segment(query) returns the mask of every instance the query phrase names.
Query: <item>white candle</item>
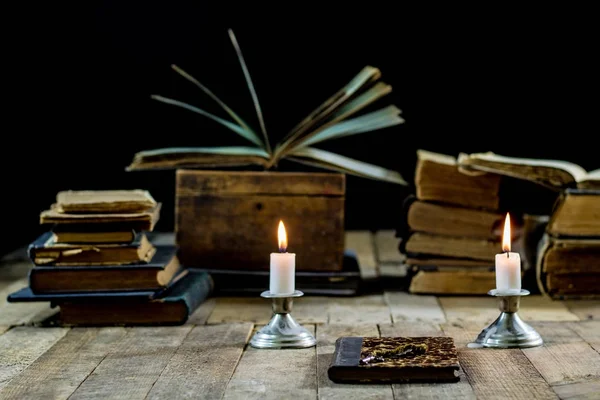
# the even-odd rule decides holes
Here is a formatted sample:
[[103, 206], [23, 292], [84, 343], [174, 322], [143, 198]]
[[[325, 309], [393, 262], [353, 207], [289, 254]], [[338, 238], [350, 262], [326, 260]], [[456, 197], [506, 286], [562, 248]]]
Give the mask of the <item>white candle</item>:
[[270, 253], [270, 290], [271, 294], [292, 294], [295, 290], [295, 253], [287, 253], [287, 235], [282, 221], [280, 221], [278, 231], [279, 253]]
[[521, 262], [519, 253], [511, 252], [511, 243], [510, 220], [509, 214], [507, 212], [503, 235], [503, 244], [502, 248], [504, 253], [495, 255], [495, 258], [496, 290], [503, 292], [519, 292], [521, 289]]

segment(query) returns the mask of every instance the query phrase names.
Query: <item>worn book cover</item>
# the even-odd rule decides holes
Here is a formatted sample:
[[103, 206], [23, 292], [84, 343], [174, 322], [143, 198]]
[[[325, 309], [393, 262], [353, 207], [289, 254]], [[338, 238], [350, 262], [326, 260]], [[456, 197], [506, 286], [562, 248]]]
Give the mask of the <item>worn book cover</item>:
[[332, 360], [328, 369], [328, 378], [337, 383], [393, 383], [426, 382], [456, 382], [460, 380], [458, 376], [459, 364], [456, 348], [453, 339], [449, 337], [341, 337], [336, 340], [336, 345]]
[[52, 306], [60, 306], [60, 313], [56, 322], [61, 325], [82, 326], [139, 325], [179, 325], [185, 323], [196, 309], [211, 295], [214, 286], [211, 276], [205, 273], [190, 271], [185, 271], [165, 289], [156, 291], [90, 292], [58, 294], [34, 294], [29, 287], [24, 288], [7, 296], [9, 302], [50, 302]]
[[57, 210], [66, 213], [133, 213], [142, 212], [156, 207], [157, 203], [147, 190], [92, 190], [78, 191], [70, 190], [59, 192], [56, 197], [56, 202]]
[[156, 252], [156, 248], [148, 239], [144, 233], [138, 233], [131, 243], [95, 243], [91, 244], [73, 243], [56, 243], [54, 232], [45, 232], [28, 246], [28, 254], [31, 260], [37, 265], [74, 266], [109, 265], [146, 263], [150, 261]]
[[157, 246], [155, 254], [149, 262], [145, 263], [122, 265], [112, 265], [90, 266], [84, 265], [62, 266], [36, 266], [30, 270], [29, 277], [30, 287], [34, 292], [43, 293], [61, 293], [91, 291], [157, 290], [167, 287], [183, 268], [176, 256], [176, 246]]

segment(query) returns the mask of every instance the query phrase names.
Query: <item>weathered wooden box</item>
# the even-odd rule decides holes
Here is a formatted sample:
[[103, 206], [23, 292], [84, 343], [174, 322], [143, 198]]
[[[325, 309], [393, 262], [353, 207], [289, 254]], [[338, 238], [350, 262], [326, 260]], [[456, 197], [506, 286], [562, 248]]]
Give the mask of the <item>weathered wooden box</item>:
[[310, 270], [333, 271], [342, 269], [344, 242], [345, 175], [336, 173], [245, 172], [191, 170], [179, 169], [176, 175], [176, 238], [179, 249], [179, 257], [182, 264], [189, 267], [218, 269], [257, 270], [269, 270], [270, 253], [278, 251], [277, 229], [280, 219], [284, 223], [288, 238], [288, 252], [296, 253], [296, 270]]

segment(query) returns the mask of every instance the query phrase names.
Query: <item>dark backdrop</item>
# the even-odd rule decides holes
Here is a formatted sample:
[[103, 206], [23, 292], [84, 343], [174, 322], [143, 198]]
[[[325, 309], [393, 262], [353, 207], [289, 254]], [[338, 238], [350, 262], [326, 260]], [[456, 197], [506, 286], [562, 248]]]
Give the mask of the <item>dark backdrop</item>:
[[[232, 133], [198, 115], [149, 100], [152, 93], [175, 97], [220, 112], [206, 97], [169, 68], [174, 62], [202, 81], [248, 121], [258, 127], [243, 76], [226, 31], [233, 27], [244, 54], [261, 102], [270, 136], [277, 140], [310, 111], [335, 92], [367, 64], [380, 67], [384, 80], [393, 86], [393, 93], [380, 101], [382, 105], [393, 103], [403, 110], [406, 125], [329, 143], [322, 148], [400, 171], [409, 182], [413, 178], [416, 149], [421, 148], [453, 154], [488, 150], [507, 155], [554, 158], [573, 161], [588, 169], [600, 168], [596, 149], [589, 140], [597, 136], [598, 70], [596, 32], [583, 21], [584, 10], [572, 16], [563, 9], [493, 11], [446, 9], [411, 10], [374, 4], [330, 13], [303, 3], [285, 10], [272, 6], [192, 3], [85, 2], [84, 8], [52, 4], [34, 7], [22, 2], [5, 11], [3, 62], [4, 113], [2, 170], [3, 180], [3, 252], [31, 240], [43, 230], [38, 225], [39, 212], [49, 206], [58, 190], [73, 189], [146, 188], [165, 206], [158, 230], [173, 228], [174, 173], [170, 172], [124, 172], [135, 151], [165, 146], [247, 144]], [[347, 191], [347, 228], [368, 229], [393, 228], [401, 201], [413, 188], [349, 177]]]

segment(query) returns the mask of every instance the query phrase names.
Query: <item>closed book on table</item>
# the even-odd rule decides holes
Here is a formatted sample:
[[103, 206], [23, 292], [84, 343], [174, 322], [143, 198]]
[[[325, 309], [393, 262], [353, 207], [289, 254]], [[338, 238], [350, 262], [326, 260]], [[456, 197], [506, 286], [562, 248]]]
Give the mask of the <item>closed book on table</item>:
[[158, 290], [167, 287], [182, 268], [176, 255], [176, 246], [157, 246], [157, 250], [150, 262], [141, 264], [94, 266], [36, 266], [30, 271], [29, 278], [30, 286], [33, 291], [38, 293], [57, 292], [103, 291], [146, 290]]
[[73, 190], [63, 191], [59, 192], [56, 197], [56, 205], [58, 210], [65, 213], [133, 213], [142, 212], [155, 207], [157, 203], [148, 191], [144, 190], [135, 189], [133, 190], [83, 190], [77, 191]]
[[138, 231], [152, 231], [159, 220], [162, 204], [158, 203], [152, 208], [146, 210], [134, 212], [109, 213], [105, 212], [83, 213], [77, 213], [73, 212], [69, 213], [63, 211], [60, 205], [55, 203], [47, 210], [40, 212], [40, 224], [58, 226], [62, 228], [68, 227], [77, 230], [94, 227], [98, 230], [103, 230], [105, 226], [110, 226], [119, 225], [126, 229], [132, 229]]
[[336, 347], [328, 371], [328, 378], [337, 383], [398, 383], [421, 382], [456, 382], [460, 380], [456, 372], [460, 369], [456, 348], [452, 338], [447, 337], [341, 337], [336, 340]]
[[146, 263], [154, 256], [156, 249], [143, 232], [138, 234], [131, 243], [102, 243], [92, 244], [70, 243], [56, 243], [53, 232], [46, 232], [37, 238], [28, 248], [28, 254], [31, 260], [37, 265], [74, 266], [108, 265]]
[[97, 292], [62, 294], [34, 294], [28, 286], [8, 296], [8, 302], [49, 302], [60, 307], [58, 322], [65, 325], [80, 326], [139, 325], [179, 325], [185, 323], [197, 308], [211, 295], [213, 287], [212, 279], [209, 274], [190, 271], [185, 271], [168, 288], [157, 291], [112, 292]]
[[118, 227], [113, 230], [108, 229], [98, 230], [82, 229], [79, 230], [66, 228], [58, 228], [52, 229], [53, 237], [55, 243], [84, 244], [99, 244], [103, 243], [122, 244], [134, 242], [137, 234], [134, 230]]

